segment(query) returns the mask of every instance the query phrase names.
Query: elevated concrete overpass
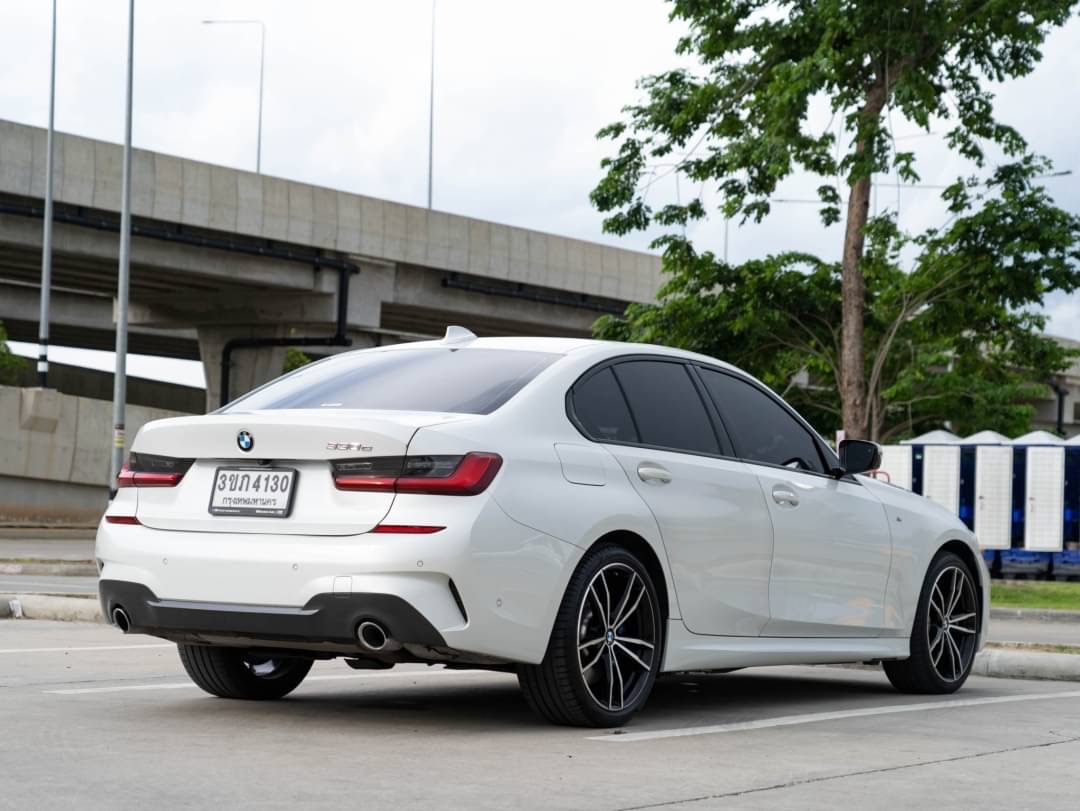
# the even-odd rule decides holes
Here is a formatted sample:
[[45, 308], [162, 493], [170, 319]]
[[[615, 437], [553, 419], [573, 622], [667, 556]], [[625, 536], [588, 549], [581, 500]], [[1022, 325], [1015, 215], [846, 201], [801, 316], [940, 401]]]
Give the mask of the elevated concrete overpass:
[[[220, 403], [223, 355], [230, 355], [228, 396], [235, 396], [280, 372], [286, 343], [350, 341], [354, 347], [439, 335], [447, 323], [465, 324], [479, 334], [586, 335], [599, 314], [621, 312], [628, 302], [652, 300], [660, 283], [660, 262], [655, 256], [136, 149], [132, 177], [133, 222], [130, 339], [131, 352], [203, 360], [208, 377], [207, 407]], [[119, 145], [58, 133], [55, 146], [55, 201], [52, 343], [110, 350], [114, 342], [113, 301], [116, 284], [122, 153]], [[0, 316], [13, 340], [37, 341], [46, 133], [41, 129], [0, 121]]]

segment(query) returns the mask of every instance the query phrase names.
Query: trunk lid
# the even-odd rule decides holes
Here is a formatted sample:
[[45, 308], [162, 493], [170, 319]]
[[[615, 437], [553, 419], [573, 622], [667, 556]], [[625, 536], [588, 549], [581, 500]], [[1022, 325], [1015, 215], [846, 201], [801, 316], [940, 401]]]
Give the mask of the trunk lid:
[[[466, 415], [410, 412], [305, 409], [219, 414], [163, 420], [145, 425], [131, 448], [134, 452], [196, 460], [176, 487], [139, 487], [136, 516], [143, 525], [157, 529], [214, 532], [333, 535], [351, 535], [369, 531], [388, 513], [394, 498], [394, 493], [340, 491], [334, 485], [330, 462], [351, 459], [405, 455], [412, 436], [421, 427], [462, 419]], [[218, 469], [231, 467], [293, 470], [291, 511], [287, 517], [210, 514], [210, 503]], [[245, 431], [252, 442], [250, 450], [241, 450], [240, 433]]]

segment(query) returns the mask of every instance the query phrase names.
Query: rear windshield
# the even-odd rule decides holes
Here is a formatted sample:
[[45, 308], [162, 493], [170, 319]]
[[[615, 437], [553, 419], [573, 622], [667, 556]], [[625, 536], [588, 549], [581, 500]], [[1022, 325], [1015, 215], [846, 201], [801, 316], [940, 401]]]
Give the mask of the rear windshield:
[[558, 358], [557, 354], [495, 349], [425, 348], [421, 349], [366, 352], [335, 357], [313, 364], [253, 391], [227, 406], [223, 412], [281, 409], [357, 409], [425, 411], [477, 414], [488, 414], [503, 405], [539, 373]]

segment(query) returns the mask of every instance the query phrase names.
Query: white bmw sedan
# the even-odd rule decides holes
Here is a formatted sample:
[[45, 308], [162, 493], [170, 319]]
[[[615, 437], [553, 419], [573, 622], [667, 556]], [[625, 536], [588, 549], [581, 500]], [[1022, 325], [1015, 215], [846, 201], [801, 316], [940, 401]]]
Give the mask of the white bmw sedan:
[[255, 390], [211, 415], [155, 421], [140, 430], [96, 539], [104, 614], [121, 630], [174, 640], [189, 676], [209, 694], [240, 699], [280, 699], [300, 684], [316, 659], [342, 658], [354, 668], [388, 668], [405, 661], [516, 671], [529, 705], [553, 723], [601, 726], [621, 725], [643, 706], [659, 673], [783, 664], [882, 661], [890, 682], [903, 691], [947, 694], [964, 684], [988, 623], [988, 578], [974, 537], [956, 517], [923, 498], [861, 474], [879, 465], [879, 448], [869, 442], [842, 442], [839, 458], [793, 409], [752, 377], [709, 357], [661, 347], [568, 339], [480, 339], [453, 327], [442, 340], [347, 352], [307, 366]]

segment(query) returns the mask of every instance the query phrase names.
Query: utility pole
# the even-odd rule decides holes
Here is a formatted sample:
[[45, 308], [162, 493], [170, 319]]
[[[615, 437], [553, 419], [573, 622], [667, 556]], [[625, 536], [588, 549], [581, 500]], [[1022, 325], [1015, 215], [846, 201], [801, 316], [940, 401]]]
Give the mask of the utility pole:
[[432, 207], [433, 197], [433, 137], [434, 103], [435, 59], [435, 34], [436, 0], [432, 0], [431, 25], [430, 72], [429, 95], [429, 133], [427, 206], [430, 211]]
[[52, 266], [53, 217], [54, 193], [54, 125], [56, 56], [57, 1], [52, 0], [51, 54], [49, 102], [46, 159], [45, 200], [40, 299], [39, 333], [37, 370], [38, 374], [38, 384], [42, 389], [48, 386], [48, 352], [50, 317], [50, 301]]
[[110, 490], [115, 493], [116, 481], [123, 464], [125, 445], [126, 362], [128, 330], [128, 309], [130, 277], [132, 130], [133, 52], [135, 12], [135, 0], [129, 0], [126, 87], [125, 124], [122, 173], [122, 200], [117, 297], [115, 311], [116, 327], [114, 388], [113, 397], [114, 434], [110, 475]]
[[263, 99], [266, 27], [264, 21], [260, 19], [204, 19], [201, 24], [208, 25], [258, 25], [260, 29], [260, 53], [258, 103], [257, 144], [256, 173], [261, 175], [261, 149], [263, 118]]

